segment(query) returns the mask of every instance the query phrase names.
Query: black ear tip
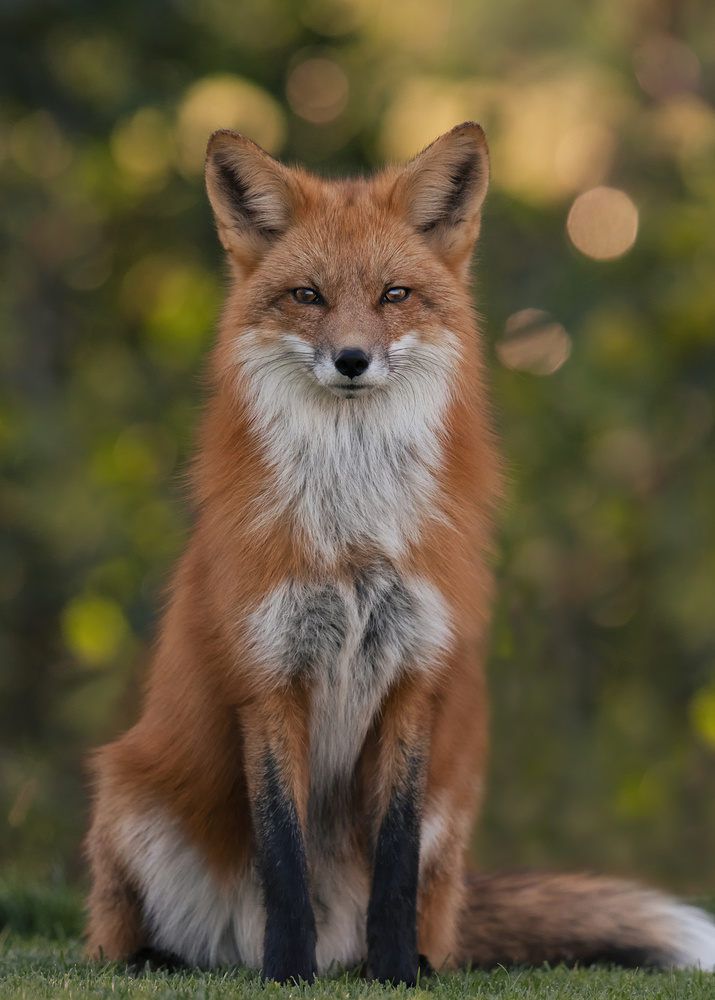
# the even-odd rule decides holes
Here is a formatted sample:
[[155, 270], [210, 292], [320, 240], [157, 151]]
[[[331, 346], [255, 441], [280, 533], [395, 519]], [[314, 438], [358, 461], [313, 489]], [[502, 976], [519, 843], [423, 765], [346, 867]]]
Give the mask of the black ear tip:
[[219, 129], [212, 132], [208, 140], [207, 152], [218, 146], [225, 145], [234, 144], [244, 138], [238, 133], [229, 129]]
[[234, 152], [240, 149], [249, 149], [259, 152], [266, 156], [265, 151], [252, 140], [240, 133], [229, 129], [220, 129], [215, 131], [210, 135], [207, 146], [206, 155], [207, 161], [217, 153], [224, 152]]
[[483, 127], [477, 122], [473, 120], [468, 120], [453, 127], [450, 131], [453, 133], [457, 133], [463, 131], [475, 131], [482, 134], [484, 133]]
[[483, 127], [478, 123], [474, 121], [468, 121], [456, 126], [447, 133], [448, 136], [459, 137], [476, 144], [483, 148], [487, 148], [486, 136]]
[[235, 149], [242, 137], [239, 134], [227, 129], [221, 129], [213, 132], [210, 136], [207, 145], [205, 159], [207, 167], [212, 160], [220, 153]]

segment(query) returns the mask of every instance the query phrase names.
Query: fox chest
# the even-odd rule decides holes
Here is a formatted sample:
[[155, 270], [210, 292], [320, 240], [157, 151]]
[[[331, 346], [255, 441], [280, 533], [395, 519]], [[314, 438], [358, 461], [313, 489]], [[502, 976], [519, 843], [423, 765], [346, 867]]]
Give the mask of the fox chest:
[[287, 581], [268, 596], [250, 617], [249, 639], [261, 670], [278, 682], [299, 676], [307, 680], [311, 693], [311, 784], [314, 791], [325, 790], [352, 771], [369, 729], [390, 686], [407, 672], [436, 670], [450, 646], [451, 632], [448, 608], [436, 588], [427, 581], [399, 574], [393, 567], [382, 565], [361, 573], [349, 580], [324, 580], [313, 582]]

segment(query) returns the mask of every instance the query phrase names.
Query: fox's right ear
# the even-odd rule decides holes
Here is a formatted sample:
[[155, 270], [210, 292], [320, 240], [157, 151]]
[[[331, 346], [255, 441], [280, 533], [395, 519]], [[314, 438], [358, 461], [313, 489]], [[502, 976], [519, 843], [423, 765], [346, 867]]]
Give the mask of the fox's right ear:
[[295, 206], [295, 190], [290, 171], [277, 162], [252, 141], [237, 133], [227, 130], [213, 132], [209, 140], [206, 157], [206, 182], [209, 199], [215, 215], [219, 236], [224, 247], [244, 268], [264, 255], [271, 243], [287, 229]]

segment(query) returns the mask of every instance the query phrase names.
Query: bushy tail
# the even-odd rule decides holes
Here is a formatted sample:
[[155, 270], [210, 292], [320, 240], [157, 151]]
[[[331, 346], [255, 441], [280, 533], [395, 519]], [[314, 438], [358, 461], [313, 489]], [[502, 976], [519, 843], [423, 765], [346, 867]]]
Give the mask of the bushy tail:
[[659, 892], [613, 878], [581, 874], [525, 873], [467, 874], [466, 898], [461, 920], [462, 964], [488, 968], [498, 965], [608, 962], [628, 966], [697, 967], [711, 971], [715, 966], [715, 922], [704, 911], [680, 903]]

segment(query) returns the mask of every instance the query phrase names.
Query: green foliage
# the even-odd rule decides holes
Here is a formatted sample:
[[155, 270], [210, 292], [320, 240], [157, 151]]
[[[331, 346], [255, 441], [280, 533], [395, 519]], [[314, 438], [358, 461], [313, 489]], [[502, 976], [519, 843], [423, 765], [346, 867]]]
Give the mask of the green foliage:
[[76, 889], [38, 886], [16, 881], [2, 881], [0, 885], [0, 933], [13, 933], [22, 937], [43, 936], [62, 942], [69, 938], [77, 938], [83, 930], [84, 915], [81, 897]]
[[[475, 848], [484, 864], [588, 865], [645, 875], [689, 890], [715, 885], [713, 768], [715, 747], [715, 336], [715, 211], [714, 10], [702, 4], [434, 0], [102, 0], [6, 2], [0, 21], [0, 595], [0, 866], [40, 878], [57, 869], [76, 876], [86, 803], [82, 761], [89, 747], [120, 732], [134, 717], [161, 595], [188, 524], [183, 485], [201, 396], [200, 372], [222, 297], [223, 267], [201, 181], [202, 148], [212, 127], [240, 127], [277, 155], [331, 173], [360, 171], [408, 155], [455, 123], [472, 117], [484, 121], [493, 153], [493, 179], [478, 254], [476, 296], [493, 373], [497, 419], [506, 450], [510, 494], [501, 523], [500, 585], [492, 654], [493, 752], [484, 823]], [[578, 195], [603, 185], [625, 192], [638, 213], [638, 238], [621, 256], [596, 260], [566, 236], [567, 218]], [[616, 237], [630, 223], [604, 213], [593, 222], [601, 236]]]

